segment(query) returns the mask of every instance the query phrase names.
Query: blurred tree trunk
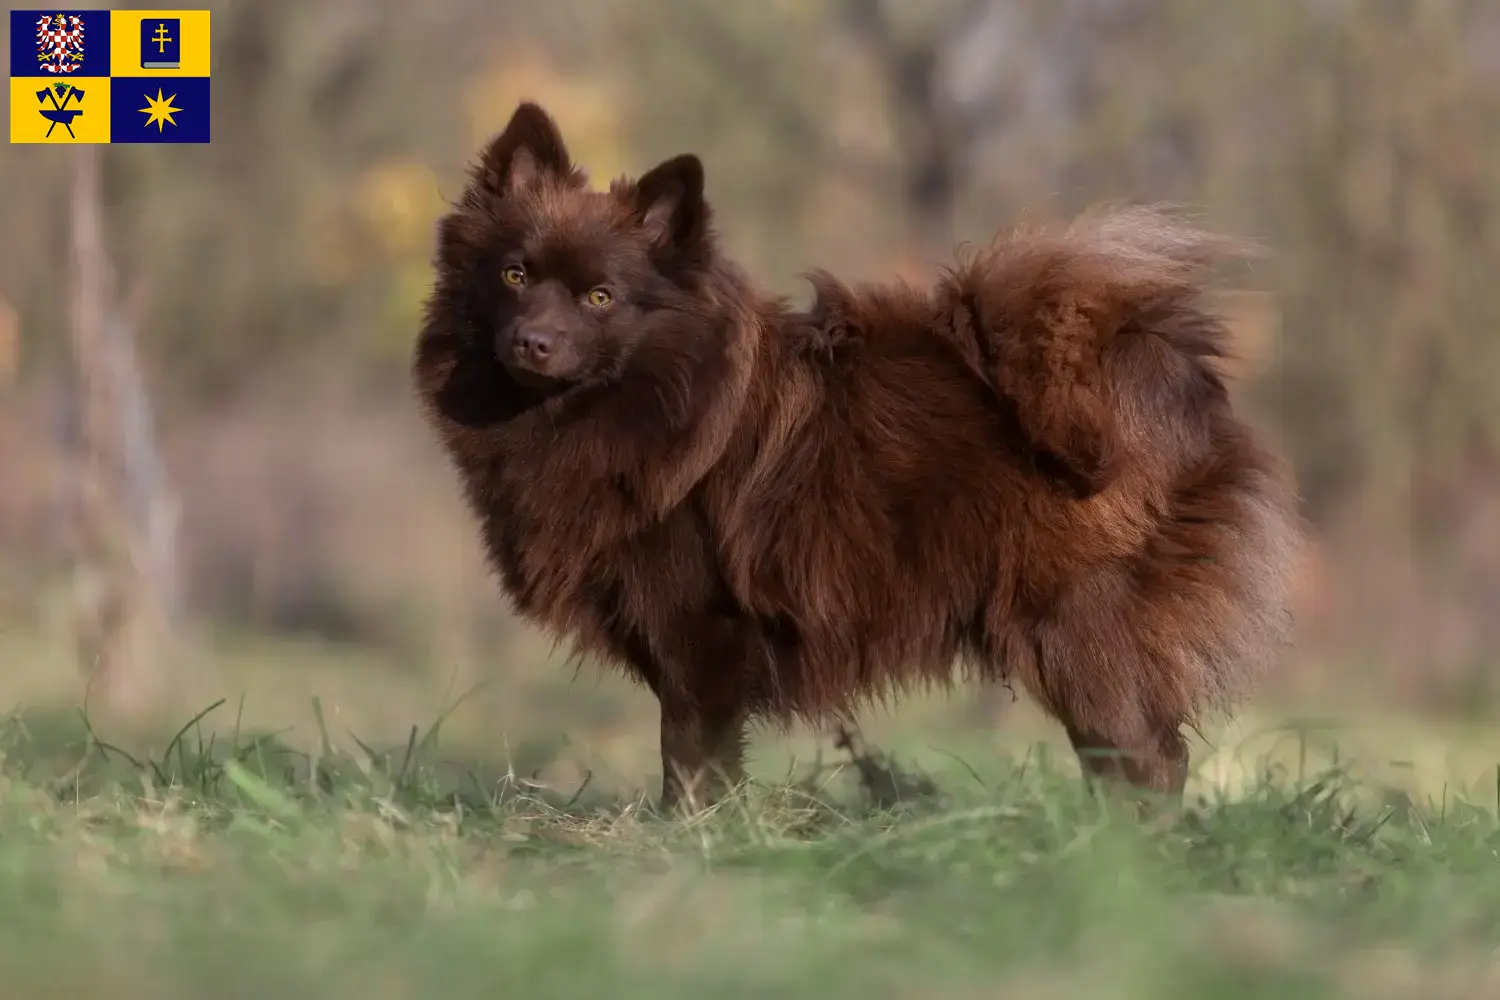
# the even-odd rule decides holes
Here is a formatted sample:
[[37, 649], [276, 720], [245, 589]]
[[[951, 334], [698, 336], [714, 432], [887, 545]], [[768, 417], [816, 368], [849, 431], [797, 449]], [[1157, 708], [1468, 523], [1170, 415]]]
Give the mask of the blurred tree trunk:
[[156, 446], [149, 401], [136, 352], [134, 310], [122, 309], [113, 294], [114, 279], [104, 237], [100, 157], [96, 146], [84, 145], [74, 152], [71, 200], [71, 342], [75, 368], [78, 417], [78, 518], [75, 565], [78, 600], [76, 630], [80, 663], [87, 676], [91, 695], [97, 694], [109, 714], [129, 718], [145, 712], [161, 688], [177, 599], [176, 508]]
[[978, 145], [1005, 121], [1008, 96], [999, 81], [1006, 10], [985, 0], [962, 0], [936, 9], [925, 25], [909, 25], [911, 7], [897, 12], [895, 4], [874, 0], [844, 0], [841, 9], [845, 29], [862, 43], [889, 86], [887, 100], [901, 153], [898, 171], [911, 243], [927, 259], [947, 262], [953, 254], [956, 216], [960, 195], [968, 188]]

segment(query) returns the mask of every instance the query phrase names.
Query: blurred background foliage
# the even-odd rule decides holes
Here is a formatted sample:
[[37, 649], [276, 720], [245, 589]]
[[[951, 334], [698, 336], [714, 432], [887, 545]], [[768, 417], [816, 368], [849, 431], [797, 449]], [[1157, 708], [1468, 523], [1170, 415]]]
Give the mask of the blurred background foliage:
[[[725, 246], [773, 289], [802, 298], [798, 273], [817, 264], [856, 278], [898, 274], [923, 280], [963, 242], [982, 242], [1022, 219], [1061, 218], [1100, 201], [1177, 201], [1217, 228], [1264, 243], [1268, 257], [1224, 278], [1247, 412], [1294, 457], [1315, 535], [1299, 589], [1300, 645], [1267, 697], [1379, 702], [1452, 714], [1490, 710], [1500, 633], [1500, 253], [1500, 7], [1490, 0], [926, 0], [633, 1], [521, 0], [239, 0], [213, 3], [214, 142], [207, 146], [102, 149], [104, 220], [123, 309], [130, 309], [173, 489], [179, 497], [186, 620], [209, 650], [290, 637], [348, 656], [371, 703], [388, 673], [419, 691], [473, 677], [493, 680], [502, 723], [547, 704], [585, 715], [598, 692], [549, 667], [547, 647], [506, 615], [447, 466], [417, 415], [407, 384], [408, 356], [428, 278], [434, 219], [461, 190], [467, 163], [524, 97], [539, 100], [559, 119], [576, 158], [598, 185], [684, 150], [703, 156]], [[66, 631], [75, 560], [76, 382], [68, 328], [68, 149], [8, 145], [0, 161], [0, 627], [46, 651]], [[256, 659], [234, 683], [269, 686], [296, 654]], [[72, 692], [78, 669], [37, 654], [60, 679], [22, 689]], [[380, 711], [395, 720], [413, 704], [393, 693]], [[173, 690], [196, 691], [191, 658]]]

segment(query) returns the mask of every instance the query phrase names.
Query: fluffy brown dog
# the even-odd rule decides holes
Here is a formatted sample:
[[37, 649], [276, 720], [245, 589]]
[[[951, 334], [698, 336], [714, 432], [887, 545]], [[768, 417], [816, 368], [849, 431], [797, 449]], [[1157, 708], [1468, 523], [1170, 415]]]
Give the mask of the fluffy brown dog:
[[849, 716], [862, 701], [915, 685], [950, 683], [957, 661], [985, 680], [1018, 679], [1065, 727], [1089, 770], [1161, 792], [1181, 793], [1188, 760], [1181, 728], [1234, 696], [1285, 640], [1288, 578], [1297, 535], [1293, 496], [1278, 466], [1234, 416], [1213, 365], [1224, 331], [1198, 304], [1203, 266], [1231, 248], [1154, 212], [1134, 209], [1000, 242], [924, 292], [895, 287], [849, 288], [819, 273], [815, 307], [803, 314], [759, 293], [715, 249], [699, 160], [683, 155], [604, 192], [590, 190], [542, 109], [525, 103], [484, 153], [460, 202], [440, 223], [435, 280], [413, 367], [421, 398], [458, 470], [504, 588], [522, 615], [641, 679], [660, 699], [664, 804], [712, 793], [741, 777], [745, 727], [753, 720], [829, 722]]

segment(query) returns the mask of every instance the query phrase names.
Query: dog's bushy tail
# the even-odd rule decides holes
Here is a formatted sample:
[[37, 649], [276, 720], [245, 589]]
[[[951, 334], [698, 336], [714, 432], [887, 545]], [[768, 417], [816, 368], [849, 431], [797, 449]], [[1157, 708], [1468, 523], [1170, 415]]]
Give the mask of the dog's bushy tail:
[[1227, 354], [1227, 328], [1204, 304], [1210, 265], [1255, 253], [1257, 248], [1202, 231], [1156, 207], [1094, 212], [1065, 227], [1017, 232], [977, 253], [940, 281], [938, 303], [958, 344], [1005, 402], [1033, 449], [1051, 460], [1038, 466], [1087, 498], [1121, 482], [1120, 494], [1101, 500], [1103, 510], [1133, 510], [1155, 522], [1119, 590], [1121, 620], [1132, 620], [1139, 649], [1112, 647], [1090, 673], [1105, 628], [1083, 611], [1068, 617], [1075, 641], [1058, 654], [1078, 676], [1103, 677], [1125, 669], [1159, 703], [1152, 713], [1170, 720], [1234, 701], [1290, 638], [1289, 591], [1302, 529], [1290, 474], [1235, 415], [1214, 360]]
[[1091, 211], [1065, 227], [1021, 229], [991, 244], [951, 270], [939, 286], [939, 297], [956, 340], [1011, 406], [1028, 439], [1083, 496], [1101, 491], [1118, 473], [1122, 458], [1117, 422], [1104, 381], [1101, 357], [1108, 340], [1125, 330], [1149, 328], [1185, 341], [1177, 345], [1201, 360], [1225, 354], [1223, 326], [1198, 307], [1211, 264], [1254, 253], [1253, 246], [1199, 230], [1160, 207], [1129, 207]]

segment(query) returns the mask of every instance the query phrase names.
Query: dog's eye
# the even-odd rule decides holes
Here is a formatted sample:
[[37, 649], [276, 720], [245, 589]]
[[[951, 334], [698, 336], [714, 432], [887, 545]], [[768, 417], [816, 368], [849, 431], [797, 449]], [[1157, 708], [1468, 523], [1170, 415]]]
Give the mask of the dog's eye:
[[502, 272], [502, 276], [506, 283], [515, 286], [520, 286], [525, 283], [526, 275], [524, 268], [518, 265], [509, 265]]
[[608, 289], [602, 287], [598, 287], [591, 290], [588, 294], [587, 299], [590, 305], [596, 308], [603, 308], [611, 304], [613, 298]]

